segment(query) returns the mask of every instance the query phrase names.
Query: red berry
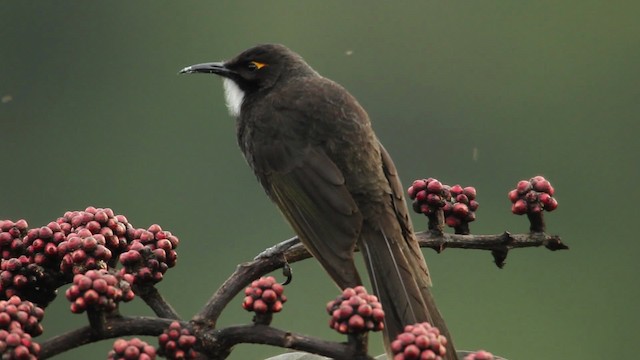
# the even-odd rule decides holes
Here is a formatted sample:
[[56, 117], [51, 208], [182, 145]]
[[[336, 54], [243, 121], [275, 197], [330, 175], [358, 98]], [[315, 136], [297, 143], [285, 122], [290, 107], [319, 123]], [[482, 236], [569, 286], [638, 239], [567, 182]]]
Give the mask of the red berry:
[[549, 182], [550, 181], [544, 180], [543, 181], [539, 181], [537, 182], [533, 185], [533, 189], [539, 192], [542, 192], [549, 193], [551, 186]]
[[368, 317], [372, 315], [373, 313], [373, 308], [368, 304], [363, 304], [358, 307], [358, 311], [357, 312], [361, 315], [365, 317]]
[[556, 209], [558, 205], [558, 203], [556, 199], [552, 197], [544, 207], [545, 207], [545, 210], [550, 211], [552, 211]]
[[253, 310], [257, 313], [266, 313], [268, 309], [268, 307], [266, 303], [263, 300], [259, 299], [257, 300], [255, 300], [253, 306]]
[[460, 185], [456, 184], [450, 188], [450, 191], [452, 196], [456, 196], [462, 193], [463, 193], [463, 189]]
[[405, 357], [405, 359], [410, 360], [415, 360], [419, 359], [420, 354], [420, 350], [417, 346], [412, 344], [413, 345], [410, 345], [406, 346], [403, 353]]
[[415, 335], [411, 334], [413, 333], [407, 332], [405, 330], [405, 332], [398, 335], [397, 338], [403, 345], [406, 345], [414, 343], [415, 339]]
[[458, 227], [461, 225], [461, 221], [458, 217], [452, 216], [447, 216], [445, 220], [447, 226], [454, 228]]
[[467, 204], [469, 203], [469, 199], [466, 195], [462, 194], [460, 194], [456, 196], [456, 202], [460, 203]]
[[463, 194], [467, 196], [470, 200], [472, 200], [476, 198], [476, 191], [475, 187], [468, 186], [470, 187], [465, 187], [463, 190]]
[[349, 317], [353, 314], [353, 307], [349, 305], [342, 305], [339, 309], [339, 318], [341, 319], [345, 319]]
[[426, 189], [427, 185], [427, 182], [424, 180], [416, 180], [412, 183], [412, 188], [413, 186], [414, 190], [418, 191]]
[[519, 198], [512, 206], [512, 211], [514, 214], [521, 215], [525, 214], [527, 211], [527, 204], [524, 200], [520, 199]]
[[442, 201], [442, 197], [433, 193], [428, 193], [427, 196], [427, 203], [432, 206], [436, 206], [441, 205]]
[[365, 327], [365, 322], [362, 316], [356, 314], [356, 315], [351, 316], [348, 321], [349, 326], [352, 330], [356, 332], [361, 330]]
[[138, 359], [141, 350], [134, 346], [128, 346], [125, 350], [123, 355], [126, 360], [134, 360]]
[[424, 204], [420, 206], [420, 212], [424, 214], [425, 215], [429, 215], [433, 213], [435, 211], [428, 205]]
[[427, 184], [427, 190], [432, 193], [439, 193], [443, 190], [443, 186], [441, 182], [437, 180], [433, 180]]
[[272, 303], [276, 301], [277, 299], [277, 294], [272, 289], [268, 289], [263, 292], [262, 297], [263, 300], [268, 303]]
[[453, 214], [459, 218], [463, 219], [464, 218], [469, 214], [469, 209], [467, 205], [463, 203], [457, 203], [453, 205], [453, 209], [452, 210]]
[[525, 180], [521, 180], [517, 185], [517, 188], [516, 188], [519, 194], [523, 194], [531, 190], [531, 184], [530, 182]]

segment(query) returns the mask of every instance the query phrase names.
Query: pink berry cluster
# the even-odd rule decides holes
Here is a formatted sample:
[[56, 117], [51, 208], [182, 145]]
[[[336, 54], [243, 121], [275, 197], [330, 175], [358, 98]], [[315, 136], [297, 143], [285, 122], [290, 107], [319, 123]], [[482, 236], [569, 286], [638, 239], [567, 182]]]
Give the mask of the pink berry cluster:
[[37, 357], [40, 352], [40, 345], [32, 340], [31, 335], [25, 332], [20, 328], [14, 328], [9, 331], [0, 328], [0, 354], [2, 354], [2, 359], [13, 360], [37, 360]]
[[412, 205], [415, 212], [424, 214], [431, 219], [434, 218], [439, 209], [443, 210], [446, 224], [450, 227], [458, 229], [462, 226], [467, 226], [468, 232], [468, 223], [473, 221], [477, 218], [475, 213], [480, 204], [476, 201], [476, 189], [473, 187], [463, 187], [459, 185], [450, 186], [443, 184], [436, 179], [432, 178], [424, 179], [415, 180], [408, 189], [408, 195], [413, 201]]
[[257, 313], [257, 314], [274, 313], [281, 312], [283, 305], [287, 300], [286, 296], [283, 294], [284, 288], [281, 284], [277, 283], [273, 276], [269, 276], [267, 277], [262, 277], [259, 279], [252, 282], [250, 286], [245, 289], [245, 297], [242, 306], [245, 310]]
[[36, 297], [47, 303], [55, 297], [55, 289], [48, 289], [45, 285], [54, 280], [48, 278], [47, 273], [43, 272], [37, 265], [33, 264], [25, 254], [20, 256], [0, 261], [0, 298], [7, 299], [15, 295], [31, 300]]
[[552, 211], [556, 209], [558, 205], [557, 199], [553, 198], [554, 193], [554, 189], [548, 180], [541, 176], [536, 176], [528, 180], [521, 180], [517, 185], [516, 189], [512, 190], [507, 194], [512, 204], [512, 212], [518, 215], [529, 214], [540, 214], [543, 210]]
[[91, 230], [84, 228], [68, 235], [65, 241], [62, 241], [58, 246], [58, 255], [62, 260], [60, 264], [60, 270], [69, 277], [78, 274], [82, 274], [89, 270], [98, 269], [106, 269], [113, 253], [107, 248], [105, 235], [97, 234], [92, 234]]
[[489, 352], [482, 350], [480, 350], [465, 356], [464, 360], [494, 360], [495, 358], [493, 354]]
[[370, 331], [381, 331], [384, 327], [384, 312], [381, 304], [376, 296], [367, 293], [366, 289], [362, 285], [357, 287], [344, 289], [341, 295], [327, 304], [327, 311], [331, 316], [329, 326], [340, 333], [344, 334], [359, 333]]
[[175, 250], [179, 243], [179, 239], [168, 231], [163, 231], [159, 225], [155, 224], [146, 229], [137, 229], [131, 232], [132, 240], [128, 247], [126, 252], [122, 253], [119, 258], [121, 264], [124, 266], [121, 272], [123, 276], [128, 275], [127, 278], [137, 285], [148, 284], [153, 284], [162, 280], [165, 272], [170, 268], [175, 266], [177, 259], [177, 254]]
[[446, 202], [451, 196], [448, 188], [439, 181], [433, 178], [426, 179], [415, 180], [408, 189], [408, 195], [413, 201], [413, 208], [417, 213], [421, 213], [428, 216], [434, 214], [439, 209], [444, 207]]
[[158, 354], [170, 360], [177, 360], [196, 359], [197, 353], [193, 348], [196, 342], [196, 338], [186, 328], [182, 328], [179, 322], [175, 321], [158, 337], [159, 345]]
[[152, 360], [156, 358], [156, 351], [154, 347], [141, 340], [138, 338], [134, 338], [130, 340], [119, 339], [114, 342], [113, 349], [108, 354], [108, 360]]
[[1, 259], [8, 259], [19, 256], [23, 253], [23, 245], [22, 238], [26, 233], [28, 227], [28, 223], [22, 219], [15, 222], [8, 220], [0, 220], [0, 253]]
[[71, 302], [70, 308], [73, 313], [81, 313], [88, 309], [92, 309], [110, 312], [116, 309], [119, 302], [122, 301], [128, 302], [134, 298], [134, 294], [128, 282], [121, 280], [115, 275], [106, 270], [91, 270], [87, 271], [83, 274], [75, 274], [72, 285], [67, 289], [66, 294], [67, 299]]
[[409, 325], [404, 328], [404, 332], [398, 335], [395, 340], [391, 343], [391, 349], [394, 355], [393, 360], [438, 360], [442, 359], [446, 352], [447, 339], [440, 332], [438, 328], [431, 326], [428, 322]]
[[41, 266], [57, 270], [61, 259], [58, 255], [58, 246], [61, 242], [65, 241], [68, 234], [64, 232], [61, 226], [56, 222], [52, 222], [39, 228], [30, 229], [27, 234], [23, 239], [27, 257], [28, 255], [31, 262]]
[[473, 222], [476, 218], [475, 212], [478, 208], [479, 204], [476, 200], [476, 188], [469, 186], [464, 188], [459, 185], [455, 185], [448, 188], [450, 195], [443, 209], [445, 217], [445, 221], [447, 225], [455, 229], [465, 223]]
[[44, 316], [44, 310], [41, 308], [28, 301], [24, 301], [17, 296], [13, 296], [8, 300], [4, 300], [0, 301], [0, 328], [12, 332], [16, 327], [34, 337], [42, 334], [43, 328], [40, 323]]
[[128, 243], [127, 238], [127, 234], [132, 228], [125, 216], [121, 215], [116, 215], [112, 209], [108, 208], [96, 208], [91, 206], [82, 211], [68, 211], [61, 217], [57, 219], [57, 222], [65, 233], [78, 232], [83, 229], [87, 229], [93, 235], [101, 235], [105, 240], [105, 246], [116, 256], [114, 261], [121, 252], [125, 251]]

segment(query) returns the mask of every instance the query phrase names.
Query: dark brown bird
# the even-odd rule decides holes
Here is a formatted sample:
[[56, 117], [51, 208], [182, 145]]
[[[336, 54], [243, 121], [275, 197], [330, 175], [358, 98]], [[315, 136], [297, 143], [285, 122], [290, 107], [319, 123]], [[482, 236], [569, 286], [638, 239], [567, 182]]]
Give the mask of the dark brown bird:
[[[297, 54], [282, 45], [267, 44], [254, 47], [225, 62], [200, 64], [187, 67], [180, 73], [213, 73], [223, 77], [227, 105], [232, 116], [236, 117], [238, 143], [247, 161], [270, 198], [276, 203], [303, 243], [341, 289], [362, 284], [354, 263], [354, 250], [357, 244], [364, 257], [374, 291], [379, 296], [384, 309], [387, 336], [392, 339], [403, 330], [405, 325], [427, 321], [436, 326], [450, 339], [445, 325], [435, 306], [430, 290], [431, 281], [423, 255], [414, 235], [398, 174], [392, 160], [374, 133], [368, 115], [353, 96], [338, 84], [319, 75]], [[452, 345], [448, 349], [449, 358], [455, 358]]]

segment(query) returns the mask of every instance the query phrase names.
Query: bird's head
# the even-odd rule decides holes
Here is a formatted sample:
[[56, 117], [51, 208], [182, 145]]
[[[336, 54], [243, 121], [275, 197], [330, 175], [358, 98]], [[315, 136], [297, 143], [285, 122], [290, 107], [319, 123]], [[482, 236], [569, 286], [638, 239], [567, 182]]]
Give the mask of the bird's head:
[[276, 44], [262, 44], [244, 51], [228, 61], [204, 63], [189, 66], [183, 69], [178, 73], [206, 73], [219, 75], [224, 78], [225, 94], [230, 113], [234, 116], [238, 116], [245, 97], [261, 90], [270, 88], [286, 79], [291, 77], [317, 74], [299, 55], [282, 45]]

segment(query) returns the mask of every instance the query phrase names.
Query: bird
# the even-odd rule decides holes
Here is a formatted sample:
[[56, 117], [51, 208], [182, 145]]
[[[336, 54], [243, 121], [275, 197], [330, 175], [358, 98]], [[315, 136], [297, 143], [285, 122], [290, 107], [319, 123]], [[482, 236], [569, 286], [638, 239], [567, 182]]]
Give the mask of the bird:
[[270, 199], [275, 203], [307, 249], [341, 289], [363, 284], [353, 259], [356, 246], [362, 254], [374, 292], [380, 300], [385, 314], [385, 341], [387, 345], [408, 325], [426, 321], [437, 327], [448, 338], [447, 359], [456, 359], [451, 337], [431, 293], [431, 280], [428, 268], [414, 233], [398, 172], [390, 156], [375, 134], [367, 112], [345, 88], [315, 71], [300, 55], [281, 44], [260, 44], [244, 51], [227, 61], [202, 63], [183, 68], [180, 73], [207, 73], [222, 77], [226, 103], [230, 115], [235, 118], [238, 144], [247, 162]]

